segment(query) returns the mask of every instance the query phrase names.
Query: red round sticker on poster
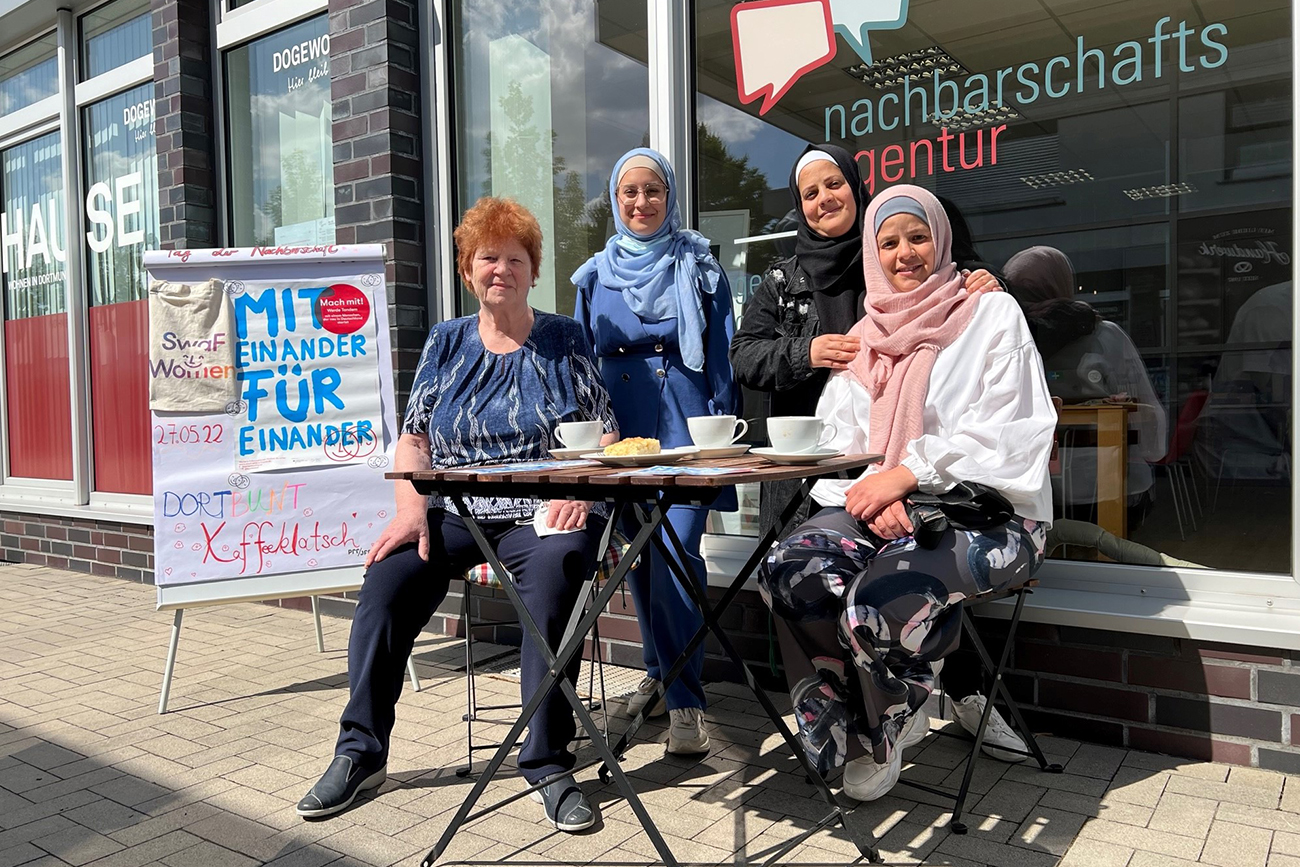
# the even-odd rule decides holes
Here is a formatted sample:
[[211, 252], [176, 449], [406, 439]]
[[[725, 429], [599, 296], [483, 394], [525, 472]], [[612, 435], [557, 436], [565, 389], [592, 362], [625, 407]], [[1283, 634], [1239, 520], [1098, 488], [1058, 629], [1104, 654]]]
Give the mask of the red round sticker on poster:
[[355, 287], [347, 284], [336, 284], [331, 286], [316, 298], [316, 316], [324, 329], [334, 334], [348, 334], [360, 330], [370, 318], [370, 303], [364, 293]]

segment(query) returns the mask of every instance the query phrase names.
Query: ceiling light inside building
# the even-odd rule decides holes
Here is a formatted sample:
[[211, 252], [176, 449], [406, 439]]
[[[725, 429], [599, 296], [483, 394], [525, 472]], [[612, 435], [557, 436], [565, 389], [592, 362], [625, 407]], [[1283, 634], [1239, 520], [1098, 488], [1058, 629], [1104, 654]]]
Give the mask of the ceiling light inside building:
[[1075, 169], [1045, 173], [1037, 175], [1021, 177], [1020, 180], [1034, 189], [1040, 189], [1089, 182], [1096, 179], [1085, 169]]
[[953, 113], [942, 119], [936, 117], [933, 122], [935, 126], [945, 128], [951, 131], [963, 131], [978, 127], [982, 127], [1004, 122], [1021, 120], [1023, 116], [1013, 108], [1005, 105], [1001, 106], [993, 105], [973, 111], [969, 111], [964, 108], [959, 108]]
[[1156, 198], [1166, 198], [1198, 192], [1196, 187], [1188, 183], [1181, 182], [1180, 183], [1152, 186], [1125, 190], [1124, 192], [1131, 200], [1138, 201]]
[[937, 45], [881, 59], [872, 65], [857, 64], [845, 70], [849, 75], [879, 90], [901, 87], [908, 76], [915, 82], [922, 78], [931, 77], [936, 71], [945, 76], [968, 75], [969, 71]]

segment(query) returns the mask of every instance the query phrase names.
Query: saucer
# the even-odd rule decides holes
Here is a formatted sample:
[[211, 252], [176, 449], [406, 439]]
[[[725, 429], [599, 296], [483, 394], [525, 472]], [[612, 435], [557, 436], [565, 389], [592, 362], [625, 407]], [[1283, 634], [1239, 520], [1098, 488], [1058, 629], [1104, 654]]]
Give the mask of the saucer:
[[732, 445], [717, 447], [700, 447], [697, 457], [701, 459], [724, 458], [742, 455], [749, 451], [752, 446], [745, 444]]
[[641, 467], [672, 464], [691, 459], [697, 456], [701, 452], [696, 446], [664, 449], [656, 454], [626, 455], [619, 455], [615, 456], [607, 455], [602, 451], [588, 451], [581, 455], [582, 458], [598, 461], [608, 466], [621, 467]]
[[841, 456], [842, 452], [836, 449], [824, 447], [808, 452], [800, 453], [785, 453], [769, 447], [761, 447], [752, 449], [752, 454], [762, 457], [775, 463], [792, 465], [811, 464], [830, 458]]
[[549, 450], [550, 455], [555, 458], [561, 460], [569, 460], [578, 459], [592, 451], [588, 446], [581, 448], [555, 448]]

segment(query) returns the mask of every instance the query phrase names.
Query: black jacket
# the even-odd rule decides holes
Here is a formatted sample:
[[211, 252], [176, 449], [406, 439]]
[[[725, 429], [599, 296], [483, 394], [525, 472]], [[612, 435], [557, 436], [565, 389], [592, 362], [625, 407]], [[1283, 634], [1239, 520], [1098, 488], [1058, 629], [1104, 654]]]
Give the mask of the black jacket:
[[[807, 278], [798, 267], [797, 258], [792, 256], [777, 261], [768, 269], [754, 294], [746, 303], [741, 321], [732, 341], [729, 356], [737, 381], [747, 389], [767, 395], [771, 404], [763, 417], [791, 415], [813, 415], [829, 375], [829, 369], [811, 367], [810, 344], [821, 332], [819, 318]], [[778, 523], [779, 514], [802, 484], [797, 480], [762, 483], [760, 499], [760, 532], [765, 534]], [[797, 526], [809, 517], [810, 501], [797, 512], [791, 527]], [[766, 443], [765, 424], [756, 424], [751, 430], [751, 438]]]
[[828, 369], [814, 369], [810, 363], [810, 343], [822, 332], [808, 279], [798, 267], [797, 257], [791, 257], [777, 261], [768, 269], [754, 294], [746, 303], [741, 322], [732, 341], [729, 356], [738, 382], [744, 387], [769, 394], [771, 399], [770, 416], [813, 414], [829, 373]]

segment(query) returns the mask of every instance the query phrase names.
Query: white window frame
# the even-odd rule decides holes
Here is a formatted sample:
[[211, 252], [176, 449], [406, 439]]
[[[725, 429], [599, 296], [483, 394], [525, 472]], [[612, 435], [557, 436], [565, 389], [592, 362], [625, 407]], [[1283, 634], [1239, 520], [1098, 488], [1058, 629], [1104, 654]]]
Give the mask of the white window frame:
[[[229, 8], [229, 0], [221, 0], [219, 10], [220, 16], [216, 28], [216, 46], [219, 54], [224, 54], [228, 50], [316, 15], [328, 12], [328, 0], [257, 0], [235, 9]], [[214, 94], [214, 103], [219, 103], [224, 99]]]
[[[78, 501], [78, 447], [76, 431], [76, 381], [70, 369], [70, 399], [73, 403], [73, 478], [69, 480], [41, 479], [10, 475], [8, 455], [10, 445], [8, 408], [5, 398], [8, 372], [6, 366], [0, 362], [0, 499], [29, 505], [75, 505]], [[65, 46], [61, 26], [46, 29], [3, 52], [7, 54], [55, 33], [57, 37], [56, 58], [60, 60], [59, 90], [55, 94], [0, 118], [0, 152], [57, 131], [62, 132], [62, 115], [64, 99], [64, 81], [62, 73]], [[65, 261], [66, 306], [69, 326], [69, 343], [71, 347], [75, 310], [72, 305], [71, 286], [75, 278], [70, 261]], [[0, 327], [0, 360], [5, 357], [4, 329]], [[65, 207], [64, 236], [70, 238], [68, 213], [71, 209]], [[67, 154], [66, 135], [61, 135], [65, 165]]]
[[[75, 162], [75, 183], [77, 192], [78, 242], [84, 238], [85, 165], [81, 126], [82, 112], [88, 106], [153, 81], [154, 65], [152, 52], [75, 85], [73, 110], [77, 135]], [[93, 395], [89, 378], [89, 340], [82, 340], [78, 349], [86, 369], [84, 404], [86, 412], [81, 426], [85, 440], [86, 503], [90, 508], [115, 512], [124, 512], [153, 516], [152, 495], [101, 492], [94, 489], [93, 412]], [[89, 282], [89, 265], [83, 242], [79, 244], [80, 254], [81, 303], [85, 318], [88, 323], [90, 301], [87, 289]], [[82, 45], [79, 26], [77, 30], [77, 57], [80, 64]]]
[[[85, 81], [79, 81], [81, 60], [80, 16], [104, 4], [98, 3], [73, 10], [58, 9], [54, 28], [47, 28], [8, 50], [12, 50], [55, 32], [59, 67], [59, 93], [0, 119], [0, 149], [8, 148], [58, 130], [61, 134], [65, 199], [64, 232], [69, 241], [66, 263], [73, 454], [73, 480], [33, 479], [9, 475], [7, 461], [9, 439], [6, 403], [0, 399], [0, 510], [147, 524], [153, 522], [152, 496], [94, 492], [93, 486], [88, 345], [86, 336], [88, 308], [85, 292], [88, 279], [84, 247], [80, 242], [84, 228], [84, 161], [82, 157], [81, 109], [90, 104], [153, 80], [154, 65], [151, 53]], [[0, 394], [4, 393], [6, 371], [0, 363]], [[0, 359], [4, 353], [3, 332], [0, 328]]]

